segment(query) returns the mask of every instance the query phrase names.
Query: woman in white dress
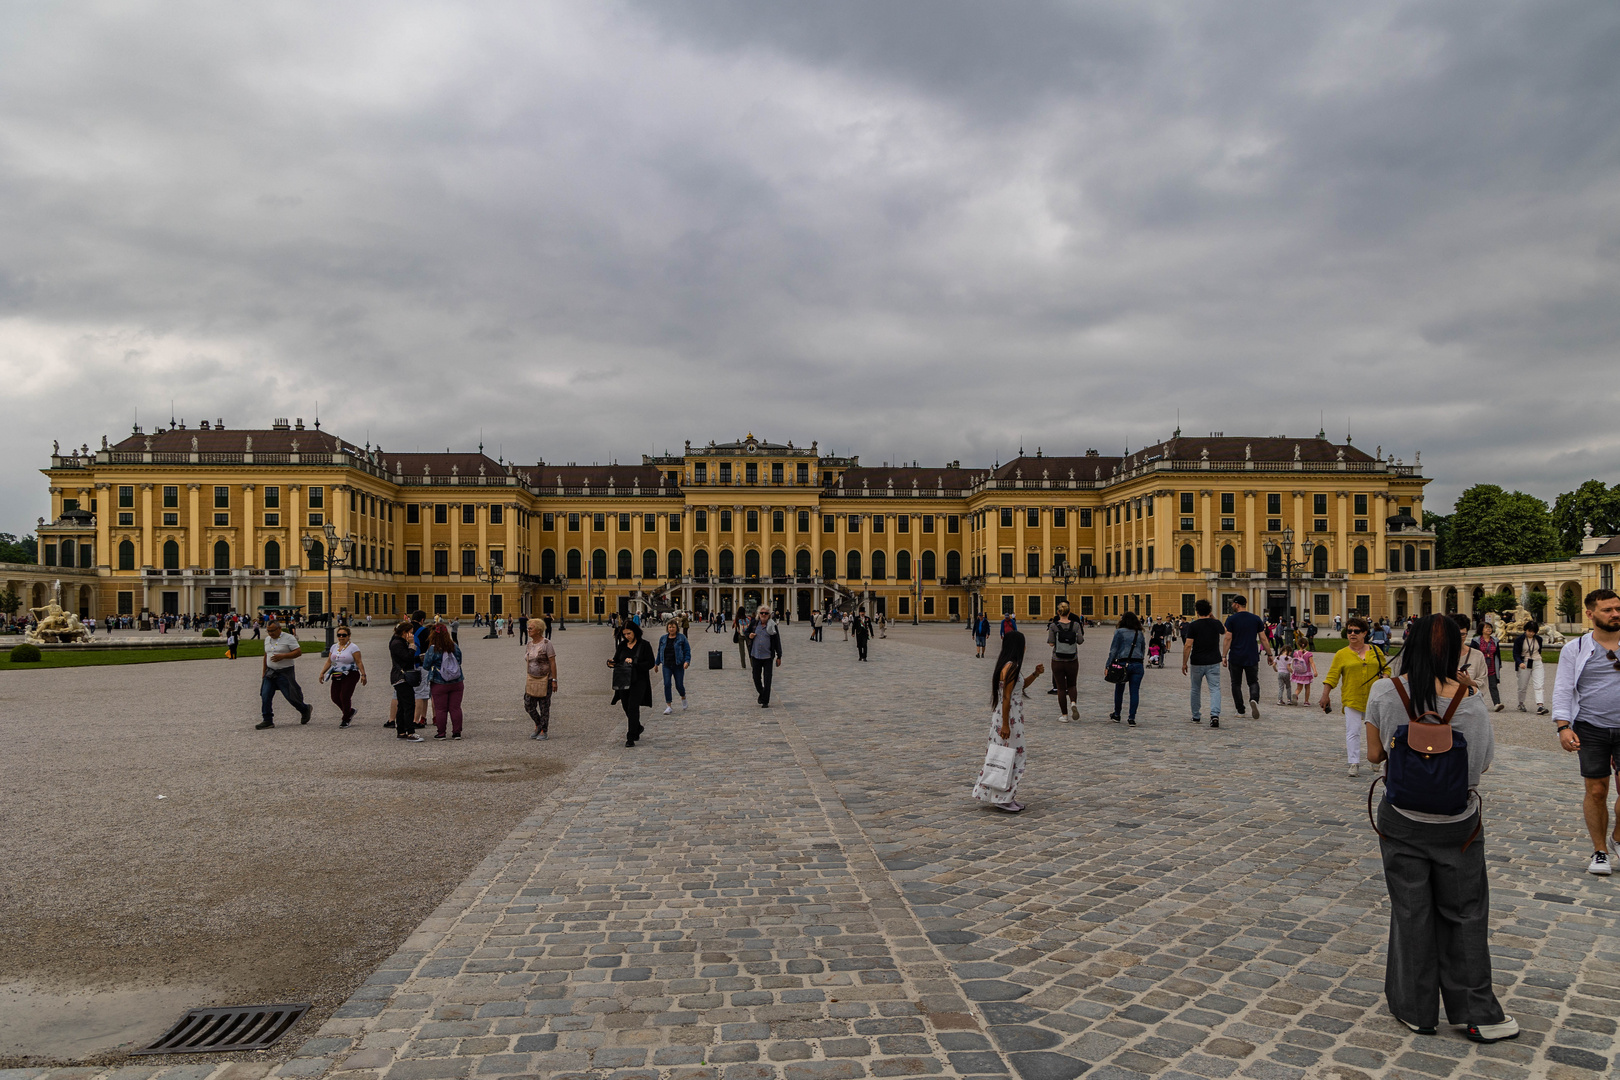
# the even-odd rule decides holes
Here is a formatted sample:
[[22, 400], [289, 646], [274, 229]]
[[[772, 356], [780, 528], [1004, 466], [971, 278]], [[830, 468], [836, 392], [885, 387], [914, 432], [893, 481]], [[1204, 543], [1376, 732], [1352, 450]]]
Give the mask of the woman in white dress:
[[973, 789], [973, 798], [1003, 811], [1017, 813], [1025, 807], [1015, 799], [1017, 788], [1025, 769], [1026, 759], [1023, 736], [1021, 689], [1027, 689], [1044, 671], [1044, 665], [1037, 664], [1031, 674], [1023, 679], [1022, 687], [1016, 687], [1020, 675], [1025, 646], [1025, 636], [1019, 631], [1010, 631], [1002, 637], [1002, 646], [992, 683], [992, 712], [989, 736], [989, 745], [1009, 747], [1015, 751], [1010, 784], [1005, 791], [986, 785], [983, 767]]

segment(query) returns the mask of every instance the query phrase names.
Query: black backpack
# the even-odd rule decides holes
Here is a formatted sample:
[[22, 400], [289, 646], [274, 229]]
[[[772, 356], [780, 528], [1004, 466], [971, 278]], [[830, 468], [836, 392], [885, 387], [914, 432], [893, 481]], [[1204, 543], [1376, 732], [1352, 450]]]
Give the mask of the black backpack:
[[[1468, 695], [1469, 683], [1460, 678], [1459, 691], [1452, 699], [1443, 716], [1431, 710], [1417, 715], [1402, 677], [1391, 678], [1411, 723], [1398, 726], [1389, 743], [1385, 775], [1374, 779], [1368, 793], [1368, 811], [1377, 832], [1376, 820], [1372, 813], [1373, 793], [1380, 782], [1384, 782], [1388, 801], [1398, 809], [1441, 815], [1463, 814], [1470, 802], [1467, 739], [1451, 727], [1451, 720], [1461, 700]], [[1464, 852], [1479, 834], [1482, 822], [1463, 845]]]
[[1078, 637], [1078, 625], [1072, 620], [1068, 622], [1057, 621], [1055, 625], [1056, 643], [1064, 645], [1076, 645]]

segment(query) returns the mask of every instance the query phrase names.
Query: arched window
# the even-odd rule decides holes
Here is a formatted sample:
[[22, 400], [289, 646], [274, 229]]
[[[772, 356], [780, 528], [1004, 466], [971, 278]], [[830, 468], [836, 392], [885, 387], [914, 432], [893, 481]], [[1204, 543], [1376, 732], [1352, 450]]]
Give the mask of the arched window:
[[718, 565], [718, 574], [724, 578], [732, 578], [735, 574], [735, 562], [734, 553], [729, 549], [722, 549], [719, 554]]
[[1194, 573], [1196, 568], [1196, 553], [1194, 547], [1190, 544], [1185, 544], [1180, 548], [1179, 557], [1179, 572], [1184, 573]]
[[1414, 572], [1416, 569], [1416, 550], [1415, 545], [1409, 544], [1405, 544], [1403, 551], [1404, 570], [1408, 572]]
[[571, 549], [567, 552], [566, 561], [567, 575], [568, 579], [579, 580], [582, 576], [582, 552], [578, 549]]
[[132, 541], [126, 538], [120, 542], [118, 549], [118, 566], [120, 570], [135, 570], [135, 547]]
[[629, 579], [633, 572], [633, 558], [629, 549], [621, 549], [617, 556], [617, 575], [619, 579]]
[[680, 578], [683, 574], [683, 556], [681, 550], [671, 550], [668, 554], [668, 573], [671, 578]]
[[872, 577], [876, 580], [883, 580], [887, 579], [886, 552], [880, 550], [872, 553], [871, 565], [872, 569]]
[[165, 541], [162, 549], [163, 569], [179, 569], [179, 545], [173, 539]]
[[936, 553], [932, 551], [924, 551], [921, 556], [921, 579], [927, 581], [935, 580], [937, 566]]
[[710, 565], [709, 554], [706, 549], [698, 549], [694, 555], [694, 563], [693, 572], [695, 576], [706, 577], [710, 572]]
[[909, 581], [911, 577], [911, 555], [909, 551], [902, 550], [897, 553], [896, 560], [896, 580]]
[[[280, 545], [277, 541], [272, 539], [266, 543], [264, 551], [264, 569], [269, 570], [280, 570], [282, 566]], [[166, 561], [168, 557], [166, 544], [165, 555]]]
[[757, 549], [751, 549], [745, 552], [745, 574], [749, 580], [757, 580], [760, 575], [760, 555]]
[[655, 549], [644, 549], [642, 574], [643, 578], [658, 578], [658, 557]]
[[810, 552], [806, 549], [801, 549], [796, 556], [796, 575], [802, 578], [809, 578], [812, 573], [812, 562]]
[[1329, 559], [1326, 545], [1319, 544], [1314, 548], [1313, 557], [1313, 574], [1317, 577], [1326, 577], [1329, 571]]
[[548, 581], [556, 577], [556, 552], [550, 548], [541, 552], [540, 573], [541, 578]]
[[960, 583], [960, 569], [961, 557], [959, 552], [951, 551], [946, 554], [946, 585], [956, 585]]
[[222, 569], [226, 570], [230, 569], [230, 545], [225, 539], [219, 539], [214, 546], [214, 568], [218, 570]]
[[787, 573], [787, 557], [785, 551], [776, 548], [771, 554], [771, 574], [773, 578], [785, 577]]
[[1220, 574], [1229, 575], [1235, 572], [1235, 550], [1230, 544], [1223, 546], [1220, 555]]
[[[307, 566], [310, 571], [319, 571], [324, 569], [324, 545], [318, 539], [311, 546], [307, 559]], [[216, 544], [216, 568], [219, 564], [219, 547], [226, 542], [222, 540]], [[228, 559], [228, 545], [227, 547], [227, 561]]]
[[823, 552], [822, 565], [822, 577], [826, 580], [831, 581], [836, 579], [837, 575], [836, 552], [827, 549]]
[[60, 543], [61, 559], [61, 565], [65, 567], [75, 567], [77, 563], [77, 555], [75, 541], [70, 538], [64, 538]]
[[593, 550], [591, 557], [591, 576], [594, 581], [604, 580], [607, 576], [607, 552], [601, 548]]
[[851, 580], [859, 580], [862, 576], [862, 562], [861, 551], [850, 551], [847, 555], [847, 577]]
[[1278, 549], [1267, 553], [1267, 574], [1269, 578], [1281, 579], [1284, 573], [1283, 569], [1282, 552]]
[[1352, 565], [1354, 573], [1364, 574], [1369, 572], [1368, 565], [1368, 552], [1366, 546], [1357, 546], [1353, 553], [1353, 561]]

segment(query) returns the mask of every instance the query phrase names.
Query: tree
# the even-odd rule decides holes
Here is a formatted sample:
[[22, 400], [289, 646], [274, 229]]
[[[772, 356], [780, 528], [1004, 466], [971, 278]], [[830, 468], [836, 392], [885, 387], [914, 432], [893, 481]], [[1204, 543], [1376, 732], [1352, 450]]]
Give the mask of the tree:
[[0, 563], [35, 564], [37, 560], [37, 540], [32, 534], [21, 538], [9, 533], [0, 533]]
[[1557, 606], [1558, 614], [1562, 615], [1564, 622], [1573, 623], [1580, 622], [1584, 614], [1584, 605], [1581, 597], [1574, 592], [1566, 592], [1560, 596]]
[[22, 605], [22, 598], [13, 590], [8, 588], [0, 593], [0, 613], [9, 616], [15, 615]]
[[1553, 561], [1561, 555], [1560, 538], [1546, 504], [1530, 495], [1517, 491], [1509, 493], [1498, 485], [1478, 484], [1464, 491], [1457, 501], [1451, 518], [1448, 557], [1452, 566], [1490, 566]]
[[1425, 510], [1422, 523], [1424, 529], [1434, 532], [1436, 536], [1435, 557], [1435, 569], [1451, 568], [1454, 564], [1449, 561], [1453, 523], [1453, 515], [1444, 516]]
[[1510, 590], [1504, 590], [1497, 593], [1484, 595], [1476, 605], [1475, 609], [1479, 614], [1496, 613], [1517, 608], [1518, 604], [1518, 597]]
[[1526, 599], [1526, 608], [1535, 619], [1541, 620], [1545, 618], [1545, 611], [1549, 596], [1544, 590], [1536, 589], [1528, 592]]
[[1599, 480], [1592, 479], [1583, 483], [1576, 490], [1558, 495], [1552, 511], [1552, 518], [1559, 533], [1565, 556], [1572, 556], [1578, 553], [1584, 536], [1584, 527], [1589, 522], [1597, 536], [1612, 535], [1620, 531], [1620, 483], [1611, 488]]

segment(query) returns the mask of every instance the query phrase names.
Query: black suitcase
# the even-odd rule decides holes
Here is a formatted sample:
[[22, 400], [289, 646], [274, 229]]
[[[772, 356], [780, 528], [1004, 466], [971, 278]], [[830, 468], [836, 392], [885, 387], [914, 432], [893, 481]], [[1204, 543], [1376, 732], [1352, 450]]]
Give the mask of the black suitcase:
[[708, 666], [710, 670], [723, 669], [723, 651], [719, 650], [711, 650], [708, 654]]

